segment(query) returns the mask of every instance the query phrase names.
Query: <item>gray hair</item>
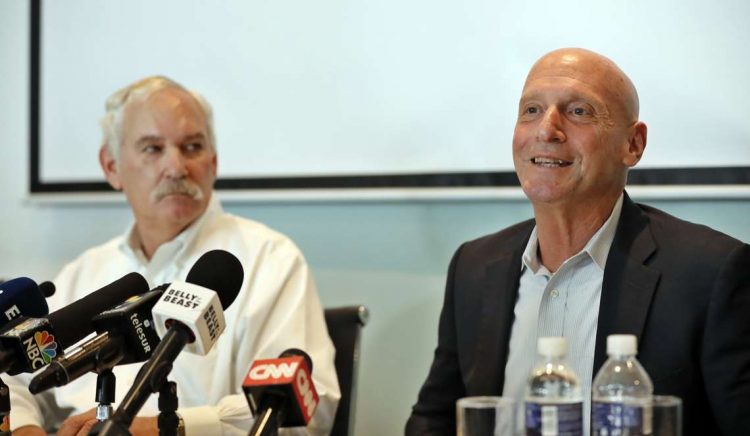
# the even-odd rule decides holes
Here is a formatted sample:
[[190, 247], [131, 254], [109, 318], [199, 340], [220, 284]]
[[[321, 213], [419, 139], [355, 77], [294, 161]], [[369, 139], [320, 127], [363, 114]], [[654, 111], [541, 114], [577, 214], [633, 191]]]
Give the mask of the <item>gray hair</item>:
[[186, 92], [194, 98], [201, 108], [205, 117], [209, 146], [215, 151], [215, 138], [213, 126], [213, 111], [207, 100], [199, 94], [184, 87], [180, 84], [164, 76], [150, 76], [129, 85], [117, 91], [106, 100], [106, 112], [100, 121], [103, 135], [102, 144], [107, 146], [112, 156], [118, 161], [122, 135], [122, 125], [124, 109], [130, 103], [137, 101], [144, 101], [152, 95], [161, 90], [169, 88], [177, 89]]

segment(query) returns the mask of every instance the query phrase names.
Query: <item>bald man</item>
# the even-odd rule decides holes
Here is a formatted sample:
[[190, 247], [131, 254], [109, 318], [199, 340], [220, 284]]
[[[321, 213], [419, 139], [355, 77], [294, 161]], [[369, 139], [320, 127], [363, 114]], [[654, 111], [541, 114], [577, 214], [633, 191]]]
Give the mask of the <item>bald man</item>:
[[639, 97], [630, 79], [608, 58], [584, 49], [560, 49], [543, 56], [530, 70], [521, 96], [513, 141], [514, 166], [524, 192], [532, 203], [535, 218], [462, 245], [454, 255], [449, 269], [434, 361], [406, 427], [406, 435], [446, 435], [455, 433], [455, 401], [464, 396], [501, 395], [515, 398], [522, 406], [526, 382], [536, 355], [536, 339], [547, 335], [567, 338], [569, 361], [581, 380], [584, 402], [584, 434], [589, 434], [591, 386], [594, 376], [606, 358], [606, 336], [617, 333], [634, 334], [639, 338], [638, 357], [652, 378], [655, 394], [677, 395], [683, 399], [684, 435], [750, 435], [750, 246], [699, 224], [685, 222], [653, 208], [632, 202], [624, 190], [629, 169], [638, 163], [646, 146], [647, 126], [638, 119]]

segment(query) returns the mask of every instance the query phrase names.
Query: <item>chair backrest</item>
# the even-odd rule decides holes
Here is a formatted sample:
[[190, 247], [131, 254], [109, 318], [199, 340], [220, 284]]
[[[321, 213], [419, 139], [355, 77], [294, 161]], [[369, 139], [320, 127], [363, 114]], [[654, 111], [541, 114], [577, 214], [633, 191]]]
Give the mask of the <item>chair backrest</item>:
[[331, 436], [348, 436], [353, 434], [358, 365], [360, 353], [360, 341], [361, 329], [367, 322], [370, 314], [365, 306], [347, 306], [325, 309], [325, 318], [329, 333], [336, 350], [335, 365], [341, 392], [341, 396], [332, 430]]

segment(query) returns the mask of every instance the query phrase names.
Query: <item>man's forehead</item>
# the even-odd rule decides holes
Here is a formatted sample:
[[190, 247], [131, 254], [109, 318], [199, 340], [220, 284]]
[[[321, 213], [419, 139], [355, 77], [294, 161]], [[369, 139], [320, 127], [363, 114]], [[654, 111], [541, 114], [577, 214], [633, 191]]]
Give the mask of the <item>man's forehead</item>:
[[[201, 107], [190, 94], [180, 90], [172, 89], [165, 89], [157, 92], [144, 99], [130, 102], [123, 111], [124, 124], [132, 128], [137, 126], [144, 127], [149, 126], [153, 127], [166, 125], [180, 125], [191, 130], [206, 130], [206, 118]], [[159, 134], [155, 131], [150, 134]]]
[[[153, 134], [147, 133], [142, 134], [135, 140], [136, 144], [155, 142], [163, 142], [166, 138], [162, 135], [157, 132]], [[189, 132], [185, 134], [180, 138], [180, 142], [195, 141], [206, 141], [206, 135], [201, 131], [196, 131], [191, 133]]]
[[621, 108], [629, 119], [637, 119], [638, 107], [637, 94], [631, 82], [615, 63], [606, 57], [584, 49], [561, 49], [549, 53], [536, 62], [528, 74], [523, 93], [540, 83], [548, 82], [567, 83], [583, 90], [587, 90], [608, 106], [612, 105]]
[[582, 99], [589, 100], [596, 103], [605, 103], [597, 88], [592, 87], [589, 83], [564, 75], [550, 75], [552, 74], [534, 77], [527, 81], [522, 92], [521, 101], [552, 98], [565, 100]]
[[576, 81], [585, 86], [591, 88], [598, 88], [606, 84], [608, 77], [612, 78], [611, 74], [608, 70], [607, 65], [590, 59], [583, 59], [571, 56], [562, 56], [558, 58], [544, 58], [534, 65], [528, 75], [525, 87], [531, 82], [537, 81], [545, 79], [562, 81], [567, 79]]
[[155, 92], [145, 98], [135, 100], [128, 103], [125, 109], [125, 113], [139, 113], [145, 111], [169, 113], [190, 113], [204, 118], [203, 110], [193, 96], [183, 90], [175, 88], [166, 88]]

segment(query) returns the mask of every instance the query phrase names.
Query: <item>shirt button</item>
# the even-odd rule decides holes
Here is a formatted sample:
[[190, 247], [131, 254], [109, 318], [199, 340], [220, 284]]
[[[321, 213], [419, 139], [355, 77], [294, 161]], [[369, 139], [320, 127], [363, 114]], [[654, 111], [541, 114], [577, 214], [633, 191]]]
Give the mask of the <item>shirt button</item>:
[[556, 289], [554, 289], [550, 292], [550, 296], [553, 298], [554, 298], [558, 297], [559, 293], [560, 292]]

